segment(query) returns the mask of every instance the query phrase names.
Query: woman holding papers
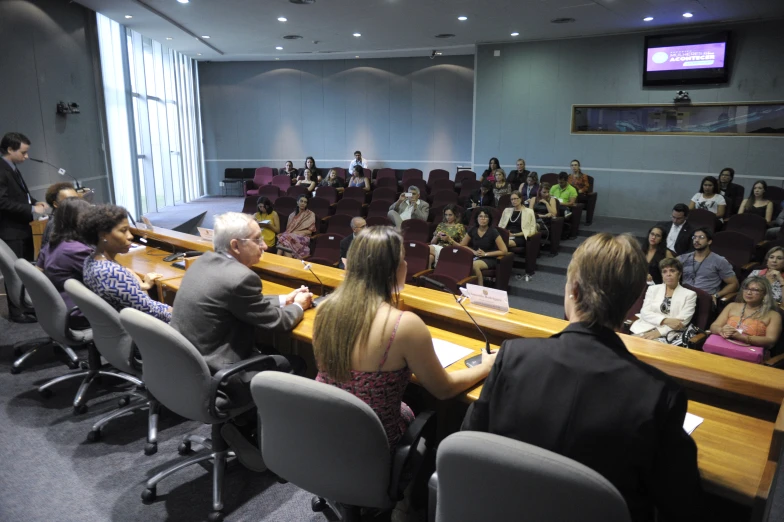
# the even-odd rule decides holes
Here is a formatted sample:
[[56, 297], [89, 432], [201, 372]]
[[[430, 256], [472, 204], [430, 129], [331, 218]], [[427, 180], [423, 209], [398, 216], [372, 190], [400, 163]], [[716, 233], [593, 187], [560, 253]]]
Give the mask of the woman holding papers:
[[270, 248], [274, 247], [276, 243], [276, 237], [280, 230], [280, 220], [279, 216], [273, 207], [273, 204], [269, 198], [265, 197], [260, 197], [257, 201], [257, 207], [258, 211], [255, 213], [254, 218], [262, 229], [262, 237], [267, 246]]
[[695, 443], [683, 429], [688, 400], [680, 386], [664, 373], [636, 359], [616, 333], [631, 307], [646, 285], [647, 264], [638, 241], [633, 236], [601, 233], [590, 237], [576, 251], [568, 268], [564, 302], [565, 312], [570, 324], [560, 333], [546, 339], [518, 339], [505, 341], [477, 402], [469, 408], [462, 429], [488, 432], [520, 440], [563, 455], [595, 470], [612, 483], [624, 497], [633, 522], [704, 520], [700, 507], [702, 495]]
[[313, 329], [313, 348], [319, 370], [317, 380], [336, 386], [353, 394], [373, 408], [384, 426], [390, 445], [393, 449], [414, 417], [413, 411], [402, 401], [403, 393], [414, 371], [420, 384], [438, 399], [449, 399], [480, 381], [490, 372], [496, 354], [484, 354], [482, 363], [474, 367], [447, 373], [436, 355], [429, 329], [418, 316], [410, 312], [402, 312], [396, 308], [399, 294], [405, 283], [407, 267], [402, 235], [390, 227], [379, 226], [365, 229], [357, 235], [350, 248], [350, 257], [367, 261], [348, 265], [343, 283], [318, 307]]

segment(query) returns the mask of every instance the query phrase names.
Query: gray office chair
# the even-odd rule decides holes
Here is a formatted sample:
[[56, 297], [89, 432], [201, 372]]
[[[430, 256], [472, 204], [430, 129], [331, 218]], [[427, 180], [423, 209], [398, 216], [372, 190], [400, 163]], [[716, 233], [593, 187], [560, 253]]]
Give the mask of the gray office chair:
[[[13, 305], [25, 312], [33, 313], [33, 304], [30, 298], [16, 272], [14, 265], [18, 259], [16, 255], [4, 241], [0, 239], [0, 273], [2, 273], [9, 298]], [[53, 344], [51, 338], [42, 338], [31, 341], [25, 341], [14, 346], [14, 356], [17, 357], [10, 370], [12, 374], [18, 374], [26, 360], [40, 349]], [[76, 369], [79, 365], [79, 360], [76, 354], [70, 348], [54, 343], [55, 347], [63, 350], [69, 360], [68, 366], [72, 369]], [[22, 354], [21, 347], [25, 344], [33, 344], [32, 348]]]
[[625, 500], [611, 483], [595, 471], [573, 460], [530, 444], [493, 434], [476, 432], [460, 432], [451, 435], [442, 441], [438, 448], [436, 470], [430, 481], [430, 522], [473, 522], [479, 520], [498, 522], [518, 522], [522, 517], [529, 522], [573, 521], [588, 522], [631, 522]]
[[147, 392], [141, 379], [142, 371], [134, 364], [133, 341], [121, 325], [119, 312], [77, 280], [71, 279], [65, 282], [64, 288], [92, 326], [93, 341], [98, 351], [118, 372], [114, 375], [133, 384], [138, 388], [131, 394], [142, 399], [131, 404], [127, 397], [121, 401], [121, 407], [100, 419], [93, 426], [87, 437], [87, 441], [94, 442], [101, 439], [101, 428], [116, 418], [140, 409], [148, 408], [148, 428], [147, 443], [144, 450], [146, 455], [153, 455], [157, 450], [157, 430], [159, 410], [159, 403]]
[[220, 390], [221, 383], [241, 371], [269, 369], [275, 365], [272, 356], [260, 355], [234, 364], [212, 375], [201, 354], [188, 340], [168, 324], [137, 310], [127, 308], [120, 311], [120, 320], [123, 327], [130, 335], [142, 355], [144, 384], [164, 407], [183, 417], [211, 425], [211, 439], [191, 435], [186, 436], [179, 448], [180, 455], [185, 455], [190, 451], [191, 443], [195, 443], [207, 449], [158, 473], [148, 480], [141, 498], [146, 504], [155, 501], [157, 483], [179, 470], [204, 461], [213, 460], [213, 510], [208, 517], [211, 522], [220, 521], [223, 516], [222, 490], [223, 486], [223, 475], [227, 458], [234, 456], [220, 432], [223, 425], [229, 420], [253, 408], [253, 403], [233, 407]]
[[125, 378], [122, 374], [118, 374], [103, 368], [100, 355], [93, 342], [93, 333], [91, 329], [81, 330], [72, 330], [68, 326], [70, 312], [61, 296], [52, 283], [42, 272], [25, 260], [20, 259], [15, 262], [16, 272], [30, 295], [34, 305], [38, 303], [37, 309], [43, 311], [37, 314], [40, 326], [52, 339], [54, 343], [66, 350], [71, 350], [75, 347], [87, 347], [87, 369], [59, 376], [40, 386], [37, 390], [45, 397], [50, 396], [52, 385], [69, 380], [79, 378], [84, 378], [74, 398], [73, 406], [75, 415], [87, 412], [86, 396], [88, 389], [99, 375], [112, 377]]
[[339, 388], [298, 376], [276, 372], [264, 372], [256, 375], [251, 382], [251, 391], [258, 410], [261, 426], [262, 455], [268, 468], [283, 479], [317, 495], [312, 501], [313, 511], [323, 511], [329, 502], [346, 522], [360, 521], [360, 508], [391, 510], [403, 496], [403, 491], [416, 474], [425, 454], [434, 442], [435, 418], [433, 412], [420, 412], [394, 450], [390, 451], [385, 431], [379, 418], [369, 406], [357, 397]]

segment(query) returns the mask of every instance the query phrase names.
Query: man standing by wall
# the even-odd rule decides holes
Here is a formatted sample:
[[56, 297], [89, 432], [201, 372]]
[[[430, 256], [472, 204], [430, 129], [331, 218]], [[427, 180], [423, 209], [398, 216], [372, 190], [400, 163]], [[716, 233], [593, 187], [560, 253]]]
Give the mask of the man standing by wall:
[[[28, 153], [31, 143], [27, 137], [19, 133], [12, 132], [6, 134], [0, 141], [0, 154], [3, 158], [0, 162], [0, 237], [18, 257], [32, 261], [34, 257], [34, 248], [31, 228], [29, 224], [33, 219], [33, 212], [43, 214], [48, 206], [44, 202], [38, 202], [33, 198], [18, 168], [18, 164], [23, 163], [28, 157]], [[7, 297], [9, 309], [9, 318], [16, 322], [36, 322], [33, 317], [23, 314], [21, 310], [15, 307]]]

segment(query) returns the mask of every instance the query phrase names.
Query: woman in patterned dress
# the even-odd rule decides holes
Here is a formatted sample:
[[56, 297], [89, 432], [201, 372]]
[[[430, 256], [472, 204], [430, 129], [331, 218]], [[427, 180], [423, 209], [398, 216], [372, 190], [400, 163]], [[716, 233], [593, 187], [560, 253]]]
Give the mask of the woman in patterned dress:
[[462, 240], [466, 232], [465, 226], [460, 221], [460, 216], [457, 210], [457, 205], [453, 204], [447, 204], [443, 210], [443, 221], [437, 225], [433, 238], [429, 247], [430, 253], [429, 267], [434, 267], [437, 262], [441, 249], [445, 246], [458, 245]]
[[349, 263], [343, 282], [317, 309], [313, 332], [313, 346], [319, 371], [317, 380], [350, 392], [368, 404], [382, 421], [392, 451], [414, 417], [413, 411], [401, 400], [413, 371], [422, 386], [438, 399], [450, 398], [485, 378], [492, 366], [496, 354], [484, 354], [480, 365], [447, 373], [436, 356], [430, 331], [421, 319], [412, 312], [401, 312], [396, 307], [399, 291], [404, 287], [407, 267], [402, 235], [391, 227], [379, 226], [364, 229], [354, 240], [351, 247], [352, 258], [367, 260], [362, 263]]

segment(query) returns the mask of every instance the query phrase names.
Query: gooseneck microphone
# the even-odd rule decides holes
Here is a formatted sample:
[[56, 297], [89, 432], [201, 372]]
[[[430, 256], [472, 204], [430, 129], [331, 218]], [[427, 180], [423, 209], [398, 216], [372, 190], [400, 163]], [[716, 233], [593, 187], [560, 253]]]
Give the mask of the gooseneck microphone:
[[320, 285], [321, 292], [320, 292], [321, 296], [313, 300], [314, 306], [316, 306], [316, 301], [321, 302], [326, 296], [325, 287], [323, 283], [316, 273], [312, 269], [311, 263], [306, 263], [306, 261], [300, 258], [301, 263], [302, 263], [304, 268], [310, 272], [317, 280]]
[[[484, 332], [472, 316], [462, 304], [462, 298], [458, 298], [442, 283], [433, 279], [423, 276], [422, 275], [419, 279], [428, 283], [450, 294], [455, 299], [456, 303], [460, 306], [476, 327], [479, 332], [485, 340], [485, 349], [488, 355], [492, 353], [490, 347], [489, 340]], [[482, 359], [482, 355], [480, 354], [464, 360], [467, 367], [473, 367], [481, 363]]]
[[56, 166], [44, 160], [29, 157], [28, 159], [31, 161], [47, 165], [57, 170], [60, 175], [67, 176], [74, 180], [75, 185], [75, 189], [78, 191], [82, 190], [82, 187], [77, 179], [73, 176], [66, 173], [68, 172], [64, 169]]

